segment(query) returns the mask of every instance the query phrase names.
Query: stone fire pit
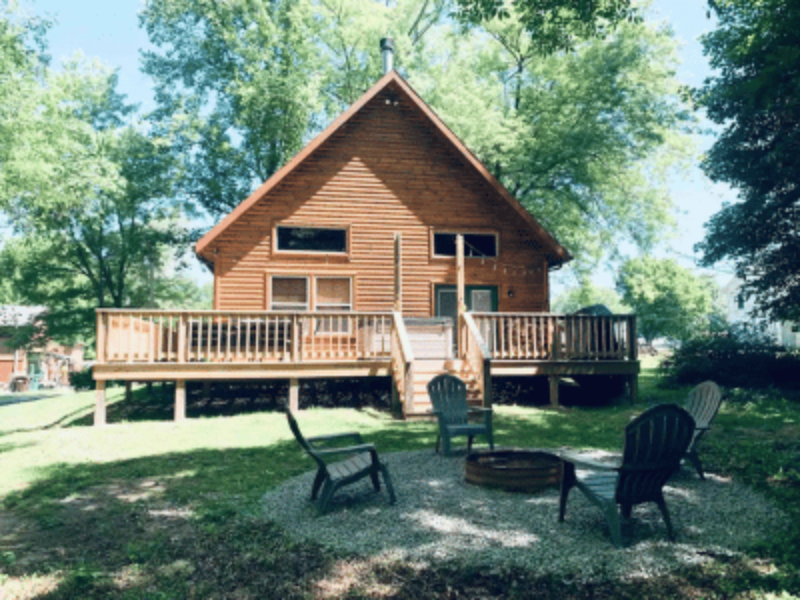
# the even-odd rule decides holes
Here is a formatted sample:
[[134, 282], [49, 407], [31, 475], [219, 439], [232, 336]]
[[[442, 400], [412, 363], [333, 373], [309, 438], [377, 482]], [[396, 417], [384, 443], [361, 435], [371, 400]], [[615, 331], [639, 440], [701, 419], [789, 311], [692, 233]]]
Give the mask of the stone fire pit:
[[563, 462], [559, 457], [547, 452], [536, 450], [507, 449], [506, 450], [484, 451], [469, 454], [466, 459], [465, 480], [469, 483], [516, 492], [535, 493], [551, 487], [559, 487], [562, 478]]

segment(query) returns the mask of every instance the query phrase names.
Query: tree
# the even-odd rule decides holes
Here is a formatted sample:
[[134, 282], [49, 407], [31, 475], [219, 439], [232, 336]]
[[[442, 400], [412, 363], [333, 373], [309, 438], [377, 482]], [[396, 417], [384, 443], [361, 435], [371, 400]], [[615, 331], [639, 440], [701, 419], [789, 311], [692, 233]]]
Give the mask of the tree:
[[609, 34], [617, 23], [625, 21], [634, 21], [639, 17], [630, 0], [516, 0], [509, 2], [502, 0], [456, 0], [459, 10], [458, 15], [462, 21], [478, 23], [497, 18], [507, 18], [514, 12], [523, 26], [533, 37], [534, 44], [539, 54], [549, 54], [562, 50], [570, 50], [580, 41], [593, 37], [602, 38]]
[[175, 199], [172, 186], [176, 167], [168, 145], [128, 122], [133, 110], [116, 91], [116, 75], [108, 69], [79, 58], [68, 61], [60, 72], [48, 69], [43, 47], [26, 43], [38, 31], [36, 22], [21, 20], [10, 13], [0, 20], [0, 31], [13, 33], [0, 38], [15, 60], [0, 59], [6, 84], [0, 89], [0, 203], [0, 209], [13, 228], [14, 236], [5, 240], [0, 253], [0, 271], [16, 302], [48, 307], [44, 320], [49, 336], [66, 341], [92, 335], [95, 307], [143, 306], [157, 301], [153, 278], [188, 242], [188, 233], [181, 223], [187, 207]]
[[185, 159], [185, 175], [181, 180], [181, 191], [206, 209], [214, 217], [227, 213], [301, 149], [307, 133], [315, 128], [315, 118], [320, 107], [319, 90], [319, 56], [313, 44], [315, 25], [308, 0], [268, 2], [261, 0], [152, 0], [142, 11], [140, 21], [153, 44], [163, 51], [143, 53], [143, 71], [154, 78], [158, 108], [152, 117], [161, 135], [174, 140], [173, 155]]
[[697, 247], [703, 254], [703, 264], [710, 265], [725, 260], [733, 262], [737, 277], [743, 281], [743, 296], [753, 298], [758, 311], [775, 320], [800, 320], [800, 213], [800, 77], [800, 5], [783, 0], [711, 0], [710, 7], [718, 19], [717, 29], [703, 37], [704, 50], [718, 74], [707, 79], [703, 87], [695, 91], [695, 97], [712, 121], [725, 127], [702, 164], [705, 173], [714, 181], [727, 183], [739, 191], [739, 202], [725, 205], [706, 225], [706, 239]]
[[631, 313], [631, 309], [623, 303], [618, 293], [614, 290], [606, 287], [594, 285], [590, 280], [584, 280], [579, 286], [567, 290], [558, 296], [553, 302], [553, 311], [557, 313], [570, 314], [584, 307], [600, 304], [604, 305], [616, 314]]
[[627, 260], [619, 270], [617, 286], [623, 301], [632, 308], [637, 316], [638, 333], [650, 344], [657, 337], [680, 339], [699, 328], [706, 327], [709, 317], [715, 313], [715, 286], [709, 278], [698, 277], [672, 259], [661, 259], [646, 256]]

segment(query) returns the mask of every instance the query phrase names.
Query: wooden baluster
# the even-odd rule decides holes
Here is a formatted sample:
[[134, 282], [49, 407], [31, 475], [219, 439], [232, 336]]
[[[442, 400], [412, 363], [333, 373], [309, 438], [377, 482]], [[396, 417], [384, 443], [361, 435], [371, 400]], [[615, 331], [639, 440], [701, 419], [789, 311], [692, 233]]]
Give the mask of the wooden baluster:
[[500, 316], [498, 319], [501, 356], [502, 358], [506, 358], [505, 333], [505, 320]]
[[178, 327], [177, 362], [180, 363], [184, 363], [186, 359], [186, 318], [184, 314], [180, 314], [178, 322]]
[[250, 337], [251, 333], [250, 329], [252, 320], [250, 315], [246, 315], [245, 318], [246, 327], [245, 332], [246, 337], [245, 340], [245, 362], [251, 362], [250, 351]]
[[292, 342], [291, 346], [292, 354], [292, 363], [298, 363], [301, 359], [301, 339], [299, 321], [299, 314], [292, 314]]

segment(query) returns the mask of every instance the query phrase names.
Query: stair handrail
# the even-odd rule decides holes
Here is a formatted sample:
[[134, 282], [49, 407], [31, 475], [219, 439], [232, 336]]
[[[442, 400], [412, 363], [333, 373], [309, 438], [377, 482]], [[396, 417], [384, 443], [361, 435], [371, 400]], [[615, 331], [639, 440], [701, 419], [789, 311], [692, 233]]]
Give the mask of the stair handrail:
[[492, 406], [491, 361], [492, 355], [473, 317], [468, 311], [462, 314], [463, 322], [463, 341], [462, 358], [470, 367], [475, 376], [483, 395], [483, 405], [488, 408]]
[[413, 351], [401, 312], [393, 311], [392, 358], [393, 370], [403, 402], [403, 410], [405, 414], [413, 412], [414, 387], [413, 383], [414, 361]]

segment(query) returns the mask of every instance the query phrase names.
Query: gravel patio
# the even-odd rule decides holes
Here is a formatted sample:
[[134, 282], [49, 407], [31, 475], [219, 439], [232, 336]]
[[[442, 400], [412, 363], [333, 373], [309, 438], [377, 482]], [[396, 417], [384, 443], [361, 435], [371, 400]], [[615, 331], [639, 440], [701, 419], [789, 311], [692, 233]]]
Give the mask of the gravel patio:
[[[264, 517], [281, 525], [292, 539], [314, 541], [342, 552], [368, 556], [385, 562], [401, 561], [423, 564], [442, 562], [473, 565], [521, 567], [540, 575], [553, 574], [580, 581], [641, 578], [663, 574], [682, 566], [705, 562], [715, 557], [733, 557], [781, 525], [785, 516], [758, 493], [729, 479], [708, 474], [705, 483], [686, 467], [664, 489], [678, 539], [674, 544], [667, 539], [664, 523], [654, 504], [636, 506], [625, 550], [613, 547], [602, 513], [575, 488], [570, 496], [565, 523], [558, 523], [558, 490], [554, 489], [535, 495], [494, 490], [464, 483], [464, 455], [445, 458], [426, 450], [381, 455], [391, 472], [399, 502], [389, 506], [385, 492], [375, 493], [367, 479], [337, 493], [330, 512], [322, 517], [308, 500], [314, 474], [313, 470], [294, 478], [265, 494]], [[598, 460], [611, 459], [613, 455], [599, 451], [586, 454]]]

